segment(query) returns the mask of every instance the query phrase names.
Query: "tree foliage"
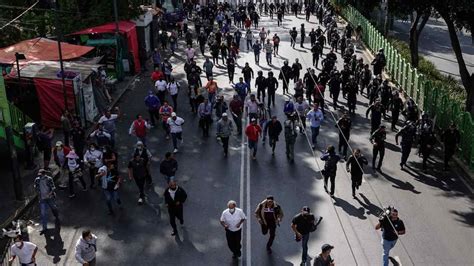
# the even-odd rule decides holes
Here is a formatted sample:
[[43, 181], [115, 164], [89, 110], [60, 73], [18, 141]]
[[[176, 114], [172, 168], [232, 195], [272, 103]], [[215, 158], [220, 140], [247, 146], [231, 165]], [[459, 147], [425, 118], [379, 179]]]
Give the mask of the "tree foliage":
[[[59, 26], [62, 33], [67, 34], [81, 29], [114, 21], [113, 1], [109, 0], [59, 0], [60, 9], [57, 14], [59, 15]], [[55, 6], [50, 0], [42, 1], [18, 20], [1, 31], [0, 47], [4, 47], [26, 39], [34, 38], [40, 36], [55, 36], [56, 15]], [[0, 3], [0, 25], [3, 25], [20, 14], [36, 1], [28, 0], [2, 0]], [[117, 0], [119, 20], [126, 20], [136, 18], [139, 14], [139, 5], [144, 4], [150, 1], [140, 0]]]

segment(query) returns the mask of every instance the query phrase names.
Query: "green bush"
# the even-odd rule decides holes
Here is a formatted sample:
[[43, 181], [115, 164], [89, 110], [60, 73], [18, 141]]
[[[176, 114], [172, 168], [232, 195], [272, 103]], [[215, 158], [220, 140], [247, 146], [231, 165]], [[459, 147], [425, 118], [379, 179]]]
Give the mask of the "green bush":
[[[463, 88], [455, 78], [451, 76], [447, 76], [441, 73], [432, 62], [419, 55], [419, 64], [418, 68], [419, 72], [423, 74], [427, 79], [432, 81], [433, 85], [437, 87], [441, 87], [445, 88], [448, 92], [452, 99], [458, 101], [463, 107], [465, 104], [466, 94]], [[395, 49], [399, 51], [401, 57], [405, 58], [407, 62], [411, 62], [411, 57], [409, 45], [405, 42], [394, 38], [389, 36], [388, 40], [394, 47]]]

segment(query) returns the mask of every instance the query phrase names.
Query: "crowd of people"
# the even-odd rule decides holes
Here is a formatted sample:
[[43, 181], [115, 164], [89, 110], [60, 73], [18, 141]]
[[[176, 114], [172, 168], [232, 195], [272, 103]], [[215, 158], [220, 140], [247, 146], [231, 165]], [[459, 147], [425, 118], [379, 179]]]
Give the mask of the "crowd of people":
[[[339, 144], [326, 146], [320, 158], [325, 163], [321, 173], [324, 178], [324, 190], [334, 197], [338, 164], [344, 160], [352, 181], [352, 194], [355, 199], [368, 161], [358, 148], [353, 149], [349, 143], [353, 127], [352, 118], [358, 106], [358, 97], [365, 96], [370, 100], [366, 115], [370, 120], [370, 140], [373, 145], [372, 164], [373, 170], [382, 172], [387, 132], [382, 120], [389, 121], [397, 143], [401, 136], [401, 168], [405, 168], [412, 147], [417, 144], [426, 172], [428, 160], [436, 144], [434, 121], [426, 112], [420, 115], [416, 103], [382, 76], [387, 61], [382, 48], [371, 63], [357, 57], [356, 50], [361, 34], [361, 26], [338, 26], [334, 9], [325, 1], [278, 3], [264, 1], [257, 4], [251, 2], [233, 7], [227, 3], [211, 3], [205, 6], [185, 4], [188, 18], [178, 24], [176, 31], [161, 30], [159, 37], [161, 48], [154, 51], [152, 58], [154, 69], [151, 75], [153, 85], [144, 100], [148, 120], [138, 113], [127, 132], [137, 140], [128, 164], [128, 177], [136, 183], [138, 190], [138, 205], [146, 202], [145, 186], [154, 184], [150, 167], [153, 156], [147, 147], [149, 130], [160, 125], [164, 139], [172, 138], [172, 151], [166, 152], [159, 168], [164, 180], [168, 185], [163, 194], [168, 211], [173, 235], [178, 234], [176, 219], [183, 225], [183, 205], [188, 197], [185, 190], [177, 184], [176, 173], [179, 166], [175, 156], [182, 148], [184, 119], [178, 114], [186, 112], [186, 108], [178, 105], [181, 90], [186, 89], [190, 111], [198, 117], [203, 139], [209, 137], [214, 128], [226, 158], [229, 154], [229, 141], [232, 134], [245, 135], [253, 160], [263, 155], [257, 154], [260, 139], [265, 145], [267, 138], [273, 157], [281, 134], [284, 134], [286, 156], [292, 164], [296, 159], [294, 146], [298, 135], [307, 136], [314, 151], [318, 146], [318, 137], [321, 127], [331, 120], [339, 137]], [[49, 171], [50, 159], [60, 170], [59, 188], [68, 188], [70, 198], [75, 198], [76, 180], [84, 191], [100, 187], [104, 194], [109, 214], [114, 214], [115, 204], [121, 207], [119, 190], [123, 177], [119, 174], [118, 155], [115, 148], [116, 123], [121, 114], [119, 107], [105, 111], [88, 137], [79, 122], [65, 110], [61, 119], [64, 135], [64, 141], [57, 141], [52, 148], [53, 130], [43, 127], [38, 134], [37, 145], [43, 153], [44, 165], [34, 183], [40, 197], [42, 233], [47, 230], [47, 210], [51, 209], [59, 224], [59, 212], [54, 200], [56, 187]], [[298, 40], [301, 48], [308, 44], [312, 56], [311, 67], [304, 70], [298, 59], [291, 63], [286, 61], [280, 67], [272, 57], [279, 56], [280, 36], [272, 34], [258, 23], [262, 16], [268, 16], [273, 21], [275, 15], [279, 26], [285, 16], [304, 14], [307, 21], [316, 16], [319, 25], [307, 32], [303, 23], [298, 31], [294, 26], [288, 33], [291, 47], [295, 49]], [[247, 217], [234, 201], [229, 201], [219, 220], [225, 229], [229, 248], [235, 258], [241, 257], [241, 228]], [[270, 254], [277, 226], [283, 218], [282, 208], [270, 194], [256, 207], [255, 214], [264, 234], [270, 233], [266, 248]], [[296, 241], [302, 242], [302, 265], [308, 260], [308, 238], [320, 223], [305, 205], [291, 221]], [[384, 248], [383, 265], [388, 265], [388, 253], [405, 229], [395, 209], [375, 229], [383, 228]], [[265, 52], [266, 64], [280, 68], [279, 73], [257, 71], [256, 76], [249, 64], [245, 63], [235, 84], [234, 76], [239, 55], [243, 50], [254, 54], [255, 64], [260, 65], [260, 54]], [[445, 146], [445, 169], [460, 143], [459, 132], [454, 123], [441, 135]], [[164, 57], [173, 56], [180, 40], [184, 40], [185, 79], [176, 81], [173, 76], [174, 66]], [[314, 265], [334, 265], [330, 255], [333, 245], [324, 244]], [[286, 97], [283, 105], [284, 121], [279, 121], [275, 95], [280, 87]], [[215, 78], [214, 68], [221, 65], [226, 68], [229, 84], [218, 84]], [[95, 246], [96, 237], [89, 231], [84, 231], [76, 249], [93, 240]], [[226, 100], [220, 88], [231, 85], [235, 92], [230, 101]], [[83, 265], [93, 265], [95, 255], [86, 258], [75, 256]], [[202, 66], [196, 63], [199, 56], [207, 56]], [[330, 104], [324, 99], [327, 90], [331, 99]], [[343, 69], [338, 69], [337, 62], [343, 62]], [[194, 27], [190, 27], [188, 19], [193, 21]], [[89, 175], [89, 185], [84, 179]], [[325, 48], [330, 51], [324, 55]]]

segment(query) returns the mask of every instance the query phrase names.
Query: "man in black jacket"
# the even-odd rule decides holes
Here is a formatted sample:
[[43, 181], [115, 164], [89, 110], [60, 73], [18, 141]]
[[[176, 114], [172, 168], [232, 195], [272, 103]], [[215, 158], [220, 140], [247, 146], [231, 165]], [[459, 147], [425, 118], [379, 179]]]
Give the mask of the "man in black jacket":
[[184, 224], [183, 213], [183, 205], [187, 198], [187, 194], [186, 194], [185, 190], [177, 185], [176, 181], [173, 180], [169, 182], [169, 187], [165, 190], [164, 195], [165, 203], [168, 209], [169, 216], [170, 220], [170, 225], [172, 226], [173, 230], [171, 235], [173, 236], [177, 234], [176, 221], [176, 217], [180, 221], [181, 226]]
[[165, 159], [160, 163], [160, 173], [164, 175], [167, 181], [167, 182], [173, 179], [174, 179], [178, 166], [178, 164], [174, 157], [173, 153], [169, 152], [168, 151], [165, 155]]
[[281, 221], [283, 217], [283, 212], [281, 208], [274, 200], [274, 196], [268, 195], [266, 199], [259, 203], [255, 211], [256, 218], [261, 226], [262, 234], [266, 235], [269, 231], [269, 239], [266, 246], [267, 251], [270, 255], [272, 252], [271, 247], [273, 243], [275, 236], [276, 227]]
[[277, 116], [273, 114], [272, 119], [267, 125], [269, 139], [270, 145], [272, 149], [272, 156], [276, 155], [275, 154], [274, 152], [275, 152], [276, 143], [279, 139], [279, 136], [283, 129], [281, 124], [280, 121], [277, 120]]

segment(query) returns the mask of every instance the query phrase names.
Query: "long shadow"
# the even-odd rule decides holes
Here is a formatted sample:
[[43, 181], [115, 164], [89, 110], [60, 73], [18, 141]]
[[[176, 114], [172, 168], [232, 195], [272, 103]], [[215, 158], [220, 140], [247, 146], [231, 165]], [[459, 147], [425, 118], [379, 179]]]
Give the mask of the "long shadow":
[[357, 208], [348, 202], [341, 198], [334, 197], [335, 201], [334, 205], [342, 208], [348, 215], [356, 217], [362, 220], [368, 219], [367, 218], [364, 214], [364, 208]]
[[52, 230], [48, 230], [44, 235], [46, 242], [46, 247], [45, 245], [46, 252], [48, 255], [53, 256], [53, 263], [57, 263], [62, 259], [59, 257], [66, 254], [66, 250], [64, 247], [64, 243], [61, 237], [60, 232], [60, 228]]
[[366, 214], [371, 215], [378, 217], [379, 215], [383, 210], [378, 206], [370, 202], [370, 201], [364, 194], [360, 193], [359, 194], [361, 198], [362, 196], [363, 201], [362, 201], [357, 197], [356, 199], [359, 203], [363, 207], [367, 210]]
[[394, 178], [387, 174], [383, 172], [380, 172], [381, 175], [386, 179], [394, 184], [392, 185], [393, 187], [398, 189], [410, 191], [416, 194], [421, 194], [421, 192], [417, 191], [413, 185], [409, 182], [408, 181], [404, 182], [395, 178]]
[[474, 226], [474, 208], [471, 207], [471, 211], [463, 212], [462, 212], [455, 210], [451, 210], [450, 213], [457, 215], [456, 220], [465, 224], [470, 227]]

